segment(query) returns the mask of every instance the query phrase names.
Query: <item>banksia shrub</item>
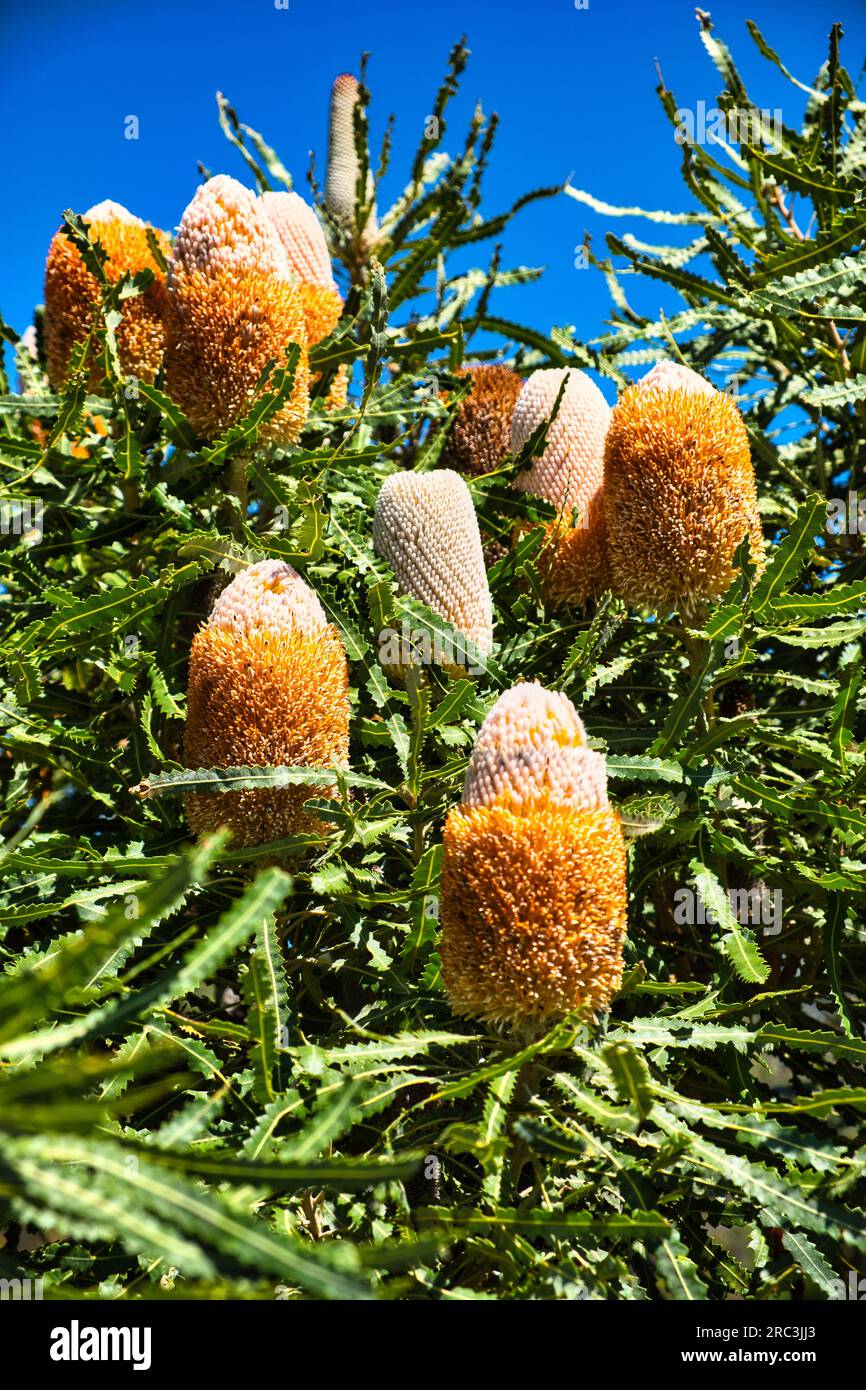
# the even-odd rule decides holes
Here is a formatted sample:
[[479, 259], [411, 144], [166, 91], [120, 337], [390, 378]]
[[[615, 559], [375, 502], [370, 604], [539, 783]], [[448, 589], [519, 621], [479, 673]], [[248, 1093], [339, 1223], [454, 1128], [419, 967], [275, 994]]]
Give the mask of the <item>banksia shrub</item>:
[[[116, 330], [119, 360], [123, 374], [152, 384], [162, 362], [164, 349], [166, 298], [165, 279], [147, 241], [148, 225], [119, 204], [106, 199], [84, 214], [91, 240], [99, 242], [107, 254], [105, 273], [111, 282], [149, 268], [155, 277], [144, 293], [127, 298], [122, 305], [120, 322]], [[66, 381], [72, 348], [88, 336], [101, 295], [99, 284], [84, 262], [78, 248], [62, 230], [54, 235], [46, 261], [44, 336], [47, 375], [54, 389], [59, 391]], [[95, 391], [103, 384], [100, 365], [92, 364], [88, 386]], [[169, 253], [169, 239], [162, 231], [152, 230], [165, 256]]]
[[[243, 570], [218, 597], [208, 618], [193, 640], [190, 655], [185, 761], [188, 768], [259, 766], [347, 767], [348, 758], [348, 677], [345, 653], [336, 628], [328, 622], [318, 598], [295, 571], [283, 562], [268, 559]], [[329, 794], [327, 789], [300, 785], [287, 788], [195, 795], [187, 797], [187, 818], [198, 835], [225, 824], [231, 829], [235, 846], [248, 847], [315, 828], [315, 819], [303, 809], [307, 798]]]
[[[835, 33], [786, 105], [781, 154], [753, 126], [785, 78], [749, 93], [703, 9], [698, 60], [715, 59], [728, 95], [723, 147], [669, 148], [687, 176], [673, 255], [662, 201], [642, 228], [629, 170], [644, 144], [618, 138], [604, 187], [537, 186], [497, 207], [497, 123], [460, 92], [467, 48], [458, 40], [439, 88], [413, 102], [414, 152], [397, 168], [407, 131], [399, 113], [375, 259], [316, 202], [346, 304], [337, 353], [364, 388], [354, 407], [311, 419], [296, 446], [251, 448], [252, 430], [236, 429], [205, 450], [162, 386], [63, 393], [47, 390], [41, 316], [16, 288], [1, 309], [7, 343], [33, 321], [40, 340], [16, 347], [22, 390], [3, 384], [0, 543], [3, 659], [0, 893], [0, 1281], [56, 1299], [309, 1300], [704, 1301], [781, 1301], [783, 1323], [800, 1302], [854, 1295], [864, 1260], [866, 937], [863, 928], [866, 571], [864, 557], [863, 104]], [[714, 459], [694, 508], [699, 537], [728, 465], [728, 434], [706, 434], [731, 372], [743, 379], [769, 571], [750, 593], [741, 576], [698, 622], [599, 602], [594, 615], [538, 609], [539, 587], [571, 515], [573, 477], [596, 477], [606, 412], [579, 374], [531, 378], [517, 412], [542, 445], [482, 477], [446, 452], [464, 354], [482, 333], [483, 357], [530, 371], [593, 362], [620, 383], [667, 354], [702, 374], [663, 364], [625, 399], [646, 449], [619, 501], [639, 557], [645, 514], [678, 516], [698, 460]], [[215, 180], [200, 194], [198, 248], [185, 221], [175, 273], [195, 336], [185, 393], [207, 431], [246, 408], [261, 359], [277, 361], [276, 292], [304, 318], [304, 286], [331, 293], [320, 240], [302, 205]], [[537, 232], [566, 220], [570, 194], [612, 235], [603, 277], [616, 293], [605, 324], [580, 315], [566, 334], [508, 304], [537, 273], [496, 253], [528, 206]], [[283, 188], [279, 131], [255, 132], [222, 95], [218, 109], [232, 155]], [[500, 459], [480, 368], [459, 389], [466, 464]], [[435, 652], [469, 644], [442, 614], [490, 640], [490, 587], [496, 654], [456, 681]], [[678, 582], [680, 559], [663, 528], [641, 563], [657, 584]], [[120, 321], [120, 280], [93, 307], [93, 343]], [[286, 101], [296, 149], [315, 141], [313, 108]], [[65, 99], [46, 86], [15, 126], [25, 164], [35, 108]], [[509, 546], [484, 580], [469, 494], [490, 547]], [[32, 60], [47, 71], [43, 13], [33, 10]], [[448, 1238], [425, 1240], [426, 1215], [444, 1206]], [[550, 46], [547, 25], [523, 23], [520, 45]], [[289, 234], [277, 249], [267, 207], [283, 209]], [[581, 720], [608, 740], [607, 758], [589, 749]], [[554, 504], [510, 487], [519, 472]], [[690, 112], [664, 87], [665, 117]], [[189, 70], [188, 45], [161, 46]], [[566, 400], [546, 439], [557, 384]], [[666, 437], [674, 411], [695, 425]], [[551, 164], [547, 130], [530, 149]], [[657, 477], [659, 439], [674, 467]], [[423, 382], [452, 390], [449, 410]]]
[[603, 496], [604, 472], [604, 443], [611, 412], [599, 388], [579, 369], [547, 369], [534, 372], [523, 385], [511, 421], [511, 449], [515, 454], [551, 414], [563, 381], [565, 386], [557, 414], [549, 430], [543, 454], [515, 480], [514, 487], [548, 501], [559, 510], [558, 518], [547, 528], [546, 549], [540, 559], [546, 599], [556, 606], [579, 606], [608, 587], [609, 579]]
[[472, 388], [462, 402], [451, 428], [443, 463], [465, 475], [478, 475], [493, 471], [501, 464], [510, 447], [510, 435], [512, 414], [523, 384], [521, 376], [502, 364], [472, 366], [457, 372], [459, 376], [471, 376]]
[[219, 174], [200, 187], [183, 214], [170, 266], [167, 329], [166, 388], [197, 431], [205, 438], [216, 438], [250, 411], [260, 374], [270, 360], [282, 366], [289, 344], [300, 343], [302, 350], [289, 400], [259, 431], [260, 441], [295, 442], [308, 415], [309, 375], [303, 304], [279, 236], [253, 193], [232, 178]]
[[[345, 73], [337, 76], [332, 87], [329, 117], [329, 138], [325, 201], [326, 208], [337, 224], [349, 233], [353, 233], [356, 225], [358, 182], [360, 170], [355, 139], [354, 117], [358, 99], [359, 84], [354, 75]], [[362, 244], [368, 248], [378, 236], [376, 209], [372, 206], [360, 236]], [[372, 175], [369, 170], [365, 197], [367, 202], [372, 201], [373, 189]]]
[[[313, 208], [295, 192], [265, 192], [260, 199], [263, 209], [276, 232], [285, 251], [291, 272], [297, 281], [302, 302], [307, 341], [311, 347], [333, 333], [340, 318], [343, 302], [334, 280], [331, 262], [324, 233]], [[335, 407], [345, 404], [348, 381], [348, 367], [342, 363], [334, 377], [328, 397], [328, 406]]]
[[535, 684], [520, 683], [500, 697], [482, 726], [466, 771], [462, 802], [447, 815], [441, 891], [442, 953], [444, 983], [455, 1012], [494, 1023], [540, 1024], [580, 1008], [590, 1017], [607, 1009], [620, 983], [626, 919], [626, 849], [619, 821], [607, 799], [605, 758], [587, 748], [583, 726], [569, 699]]
[[[428, 473], [403, 472], [394, 474], [385, 481], [378, 495], [373, 523], [373, 539], [376, 550], [392, 568], [401, 591], [424, 602], [466, 637], [482, 658], [492, 650], [492, 607], [476, 514], [466, 482], [453, 470], [440, 470]], [[464, 665], [457, 652], [454, 667]]]
[[633, 605], [663, 611], [679, 608], [689, 615], [726, 592], [734, 577], [733, 556], [747, 532], [752, 561], [760, 568], [763, 563], [763, 541], [747, 432], [737, 405], [728, 394], [719, 392], [690, 368], [663, 361], [625, 391], [614, 410], [605, 450], [605, 503], [613, 585], [618, 595]]

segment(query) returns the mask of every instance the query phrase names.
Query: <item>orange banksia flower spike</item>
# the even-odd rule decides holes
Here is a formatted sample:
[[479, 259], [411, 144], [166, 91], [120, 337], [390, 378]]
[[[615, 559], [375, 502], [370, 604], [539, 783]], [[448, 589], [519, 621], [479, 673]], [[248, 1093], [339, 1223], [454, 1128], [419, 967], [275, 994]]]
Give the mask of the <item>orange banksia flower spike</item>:
[[480, 475], [497, 469], [509, 451], [512, 414], [523, 384], [521, 377], [509, 367], [495, 364], [470, 366], [457, 372], [459, 376], [470, 376], [473, 384], [469, 393], [462, 401], [449, 433], [443, 464], [465, 475]]
[[511, 451], [517, 454], [532, 434], [550, 415], [564, 381], [565, 387], [557, 415], [549, 430], [543, 454], [515, 480], [514, 487], [548, 501], [558, 509], [558, 518], [548, 526], [546, 544], [539, 561], [547, 601], [557, 606], [579, 606], [610, 587], [603, 497], [604, 475], [604, 441], [610, 421], [610, 410], [600, 390], [584, 372], [574, 368], [537, 370], [525, 381], [515, 407], [511, 425]]
[[[334, 332], [342, 312], [343, 302], [335, 282], [324, 232], [313, 208], [294, 192], [265, 192], [260, 200], [263, 209], [275, 230], [286, 254], [290, 269], [297, 282], [302, 302], [308, 345], [313, 346]], [[345, 404], [348, 384], [348, 370], [346, 364], [341, 364], [332, 382], [327, 400], [329, 408], [337, 408]]]
[[626, 848], [618, 816], [608, 803], [605, 758], [587, 747], [582, 723], [567, 696], [523, 682], [500, 696], [481, 728], [468, 765], [461, 803], [450, 811], [445, 824], [441, 901], [443, 981], [455, 1012], [496, 1024], [540, 1026], [579, 1008], [589, 1018], [607, 1009], [621, 982], [626, 921]]
[[[121, 306], [121, 322], [115, 330], [122, 373], [152, 384], [162, 362], [164, 352], [166, 299], [165, 278], [148, 244], [147, 224], [120, 205], [106, 199], [83, 214], [91, 239], [100, 243], [107, 254], [105, 271], [112, 284], [125, 274], [150, 269], [155, 277], [144, 293], [126, 299]], [[99, 283], [84, 262], [78, 249], [63, 231], [58, 231], [52, 240], [46, 263], [44, 337], [47, 374], [54, 389], [59, 391], [66, 381], [72, 348], [87, 337], [94, 320], [94, 311], [101, 298]], [[102, 384], [102, 369], [94, 363], [90, 376], [90, 390], [97, 390]], [[165, 257], [169, 255], [170, 243], [164, 232], [152, 230]]]
[[[345, 652], [336, 628], [328, 622], [317, 596], [290, 566], [280, 561], [266, 560], [245, 569], [219, 595], [209, 616], [193, 639], [190, 654], [188, 704], [184, 751], [186, 767], [297, 766], [343, 768], [348, 767], [349, 729], [348, 675]], [[317, 828], [315, 818], [303, 809], [306, 799], [330, 795], [325, 787], [302, 786], [188, 796], [186, 803], [188, 821], [197, 835], [227, 825], [237, 847], [248, 847]]]
[[733, 555], [748, 532], [751, 558], [760, 570], [763, 566], [763, 540], [747, 432], [738, 407], [728, 394], [718, 391], [689, 367], [662, 361], [623, 394], [614, 410], [606, 444], [605, 499], [608, 538], [614, 591], [632, 605], [665, 612], [677, 608], [690, 615], [725, 593], [734, 578]]
[[[377, 552], [390, 565], [401, 591], [424, 602], [467, 638], [477, 658], [484, 658], [492, 651], [492, 606], [477, 519], [468, 486], [458, 473], [444, 469], [426, 473], [400, 472], [387, 478], [378, 495], [373, 525], [373, 541]], [[456, 652], [454, 661], [442, 663], [455, 668], [466, 664]]]
[[270, 360], [282, 367], [289, 344], [298, 343], [302, 349], [289, 399], [259, 431], [260, 442], [295, 443], [308, 416], [309, 374], [303, 303], [278, 234], [253, 193], [231, 177], [219, 174], [200, 187], [183, 214], [170, 266], [168, 288], [166, 388], [199, 434], [212, 440], [249, 412], [261, 373]]

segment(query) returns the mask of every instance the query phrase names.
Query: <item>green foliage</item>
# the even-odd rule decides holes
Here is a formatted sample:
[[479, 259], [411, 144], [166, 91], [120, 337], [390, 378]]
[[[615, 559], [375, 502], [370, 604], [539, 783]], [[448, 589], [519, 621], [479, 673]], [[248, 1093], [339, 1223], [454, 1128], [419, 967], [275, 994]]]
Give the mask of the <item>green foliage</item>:
[[[0, 399], [4, 506], [42, 502], [41, 534], [3, 536], [3, 842], [0, 851], [0, 1272], [45, 1278], [47, 1294], [166, 1297], [771, 1299], [827, 1296], [866, 1255], [863, 1172], [866, 780], [862, 662], [866, 593], [863, 534], [825, 527], [826, 505], [863, 479], [866, 335], [856, 292], [862, 278], [866, 110], [839, 59], [835, 28], [828, 61], [807, 93], [805, 122], [780, 143], [682, 147], [683, 175], [697, 210], [643, 215], [694, 232], [694, 241], [676, 249], [610, 236], [611, 331], [585, 346], [564, 326], [545, 334], [490, 313], [490, 295], [538, 274], [527, 267], [452, 270], [454, 254], [498, 237], [511, 217], [480, 211], [495, 125], [478, 112], [456, 157], [442, 150], [446, 110], [467, 56], [459, 43], [403, 194], [380, 216], [375, 258], [363, 263], [351, 235], [333, 242], [349, 280], [343, 321], [312, 358], [321, 379], [300, 447], [257, 447], [257, 431], [289, 394], [296, 362], [275, 363], [246, 419], [213, 444], [198, 439], [159, 384], [127, 394], [113, 337], [121, 298], [142, 292], [143, 278], [107, 286], [98, 249], [88, 251], [104, 295], [91, 337], [104, 362], [108, 394], [88, 397], [82, 356], [61, 396], [20, 352], [21, 389]], [[756, 584], [747, 567], [698, 629], [628, 613], [608, 595], [587, 615], [545, 611], [534, 565], [538, 527], [490, 569], [498, 647], [480, 676], [460, 679], [434, 665], [400, 686], [379, 665], [379, 633], [400, 624], [447, 642], [450, 625], [396, 592], [369, 539], [376, 490], [394, 467], [434, 467], [461, 394], [454, 370], [468, 356], [507, 358], [523, 373], [544, 365], [592, 366], [620, 386], [633, 368], [672, 354], [738, 391], [751, 439], [772, 562]], [[566, 1019], [542, 1037], [511, 1039], [454, 1020], [441, 987], [437, 919], [442, 827], [480, 721], [502, 688], [530, 678], [569, 693], [609, 761], [612, 793], [631, 839], [627, 973], [609, 1018], [593, 1029]], [[352, 773], [273, 768], [181, 769], [187, 654], [210, 576], [226, 558], [283, 557], [301, 569], [341, 631], [352, 670]], [[336, 785], [336, 798], [317, 801], [324, 831], [240, 853], [221, 837], [190, 847], [178, 792], [289, 784]], [[495, 539], [546, 516], [544, 506], [506, 487], [517, 460], [470, 485], [484, 529]], [[220, 124], [261, 187], [291, 185], [277, 154], [219, 97]], [[638, 275], [667, 286], [683, 307], [655, 321], [630, 308], [625, 292]], [[731, 56], [704, 20], [700, 36], [726, 87], [719, 105], [751, 108]], [[344, 410], [325, 412], [327, 385], [341, 362], [354, 366], [357, 386]], [[634, 214], [572, 189], [570, 195], [611, 215]], [[82, 246], [81, 219], [67, 216], [68, 235]], [[786, 71], [752, 25], [763, 56]], [[248, 494], [233, 486], [246, 459]], [[23, 1224], [42, 1234], [18, 1247]], [[658, 92], [675, 125], [674, 95]]]

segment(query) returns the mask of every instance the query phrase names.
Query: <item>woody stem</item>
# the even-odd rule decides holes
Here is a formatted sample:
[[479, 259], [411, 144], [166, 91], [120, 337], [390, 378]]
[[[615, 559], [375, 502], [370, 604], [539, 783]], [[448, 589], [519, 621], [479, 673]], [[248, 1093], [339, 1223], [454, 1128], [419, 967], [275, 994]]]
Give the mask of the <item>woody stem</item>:
[[[706, 660], [709, 647], [708, 640], [701, 638], [694, 639], [683, 629], [682, 636], [682, 641], [688, 656], [690, 676], [694, 677], [701, 671]], [[711, 688], [703, 698], [701, 707], [708, 730], [712, 726], [715, 716], [713, 693]]]

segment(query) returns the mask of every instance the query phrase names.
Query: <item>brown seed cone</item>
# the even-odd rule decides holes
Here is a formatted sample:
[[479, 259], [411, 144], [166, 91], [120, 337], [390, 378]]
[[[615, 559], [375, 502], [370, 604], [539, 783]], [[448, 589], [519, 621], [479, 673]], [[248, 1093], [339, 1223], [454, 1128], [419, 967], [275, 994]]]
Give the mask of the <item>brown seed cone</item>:
[[482, 540], [484, 561], [488, 574], [495, 564], [505, 557], [509, 552], [508, 547], [499, 541], [487, 538], [484, 532], [481, 532]]
[[[350, 729], [346, 655], [336, 628], [326, 622], [318, 600], [293, 570], [280, 562], [265, 561], [242, 573], [219, 597], [209, 618], [192, 640], [184, 756], [188, 767], [288, 766], [347, 767]], [[187, 797], [187, 818], [197, 835], [227, 824], [237, 847], [247, 847], [319, 828], [315, 817], [303, 809], [306, 799], [330, 795], [327, 788], [302, 786]]]
[[499, 364], [472, 366], [458, 370], [457, 376], [471, 376], [473, 385], [470, 393], [464, 399], [453, 423], [441, 464], [466, 475], [478, 475], [493, 471], [501, 464], [510, 447], [510, 433], [512, 413], [523, 384], [521, 377], [510, 368]]
[[626, 920], [626, 850], [618, 818], [609, 805], [580, 811], [541, 799], [523, 816], [501, 805], [451, 809], [446, 822], [441, 896], [443, 978], [456, 1013], [494, 1022], [548, 1021], [581, 1007], [591, 1014], [606, 1010], [620, 983]]
[[[99, 241], [109, 256], [104, 269], [112, 284], [127, 272], [151, 269], [155, 276], [143, 294], [124, 300], [116, 333], [120, 363], [123, 374], [152, 384], [161, 364], [164, 350], [166, 298], [165, 278], [148, 246], [146, 225], [118, 205], [104, 202], [83, 216], [89, 224], [91, 240]], [[102, 295], [96, 277], [87, 269], [76, 245], [60, 230], [52, 240], [46, 263], [44, 341], [47, 373], [53, 389], [60, 390], [66, 381], [72, 348], [87, 337], [93, 322], [94, 310]], [[88, 388], [95, 392], [103, 383], [103, 371], [95, 362], [90, 369]], [[165, 256], [170, 253], [170, 241], [164, 232], [152, 229]]]
[[752, 711], [755, 706], [755, 700], [747, 680], [734, 680], [725, 684], [718, 695], [717, 704], [718, 713], [722, 718], [730, 719]]
[[632, 605], [662, 611], [680, 608], [687, 614], [722, 596], [734, 579], [733, 555], [748, 531], [752, 561], [761, 569], [764, 565], [763, 542], [754, 475], [745, 425], [734, 400], [681, 370], [682, 385], [654, 387], [641, 381], [626, 390], [614, 410], [605, 449], [605, 501], [608, 543], [615, 592]]

